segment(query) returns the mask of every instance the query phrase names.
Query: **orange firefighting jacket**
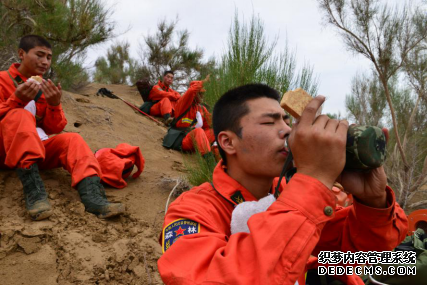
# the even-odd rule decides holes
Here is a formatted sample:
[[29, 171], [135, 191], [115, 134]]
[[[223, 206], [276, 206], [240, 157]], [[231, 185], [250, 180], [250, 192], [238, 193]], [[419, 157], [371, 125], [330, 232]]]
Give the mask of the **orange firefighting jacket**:
[[[212, 184], [205, 183], [181, 195], [170, 206], [165, 217], [163, 229], [160, 239], [164, 253], [158, 261], [158, 269], [165, 284], [268, 284], [287, 284], [294, 285], [297, 280], [304, 279], [304, 274], [317, 260], [310, 255], [317, 256], [320, 250], [339, 251], [381, 251], [394, 249], [405, 236], [407, 225], [406, 215], [395, 201], [393, 191], [386, 187], [388, 208], [376, 209], [361, 204], [355, 201], [353, 205], [346, 208], [335, 208], [335, 198], [331, 191], [319, 181], [311, 177], [296, 173], [288, 184], [282, 183], [280, 196], [265, 212], [254, 214], [248, 221], [249, 233], [230, 234], [230, 223], [233, 209], [239, 202], [256, 200], [253, 195], [225, 172], [221, 160], [214, 171]], [[347, 284], [363, 284], [359, 277], [354, 275], [340, 277]]]
[[149, 100], [152, 101], [158, 101], [164, 98], [168, 98], [171, 101], [177, 101], [181, 96], [178, 92], [169, 87], [165, 85], [159, 80], [158, 84], [154, 86], [151, 90], [149, 94]]
[[144, 168], [145, 160], [141, 152], [139, 147], [130, 145], [126, 143], [122, 143], [113, 148], [104, 148], [99, 150], [94, 154], [101, 168], [102, 173], [101, 177], [102, 181], [116, 188], [120, 189], [126, 187], [127, 183], [124, 179], [128, 177], [131, 173], [135, 164], [139, 170], [132, 175], [134, 179], [140, 176]]
[[[51, 106], [47, 104], [44, 94], [36, 101], [36, 109], [37, 107], [36, 116], [37, 126], [42, 128], [48, 135], [60, 133], [63, 130], [67, 123], [61, 104], [57, 106]], [[16, 97], [14, 93], [16, 89], [14, 82], [6, 71], [0, 71], [0, 120], [11, 110], [15, 108], [24, 108], [28, 102], [25, 102]], [[8, 71], [13, 78], [20, 77], [24, 82], [28, 79], [22, 75], [17, 69], [21, 64], [16, 63], [11, 65]]]
[[202, 105], [195, 102], [195, 98], [202, 89], [203, 87], [203, 81], [194, 81], [190, 83], [190, 87], [182, 97], [178, 101], [175, 108], [175, 118], [177, 118], [191, 106], [190, 110], [176, 123], [176, 128], [186, 128], [190, 126], [193, 121], [196, 117], [197, 111], [200, 112], [203, 119], [203, 124], [202, 129], [206, 130], [210, 129], [211, 116], [206, 107]]

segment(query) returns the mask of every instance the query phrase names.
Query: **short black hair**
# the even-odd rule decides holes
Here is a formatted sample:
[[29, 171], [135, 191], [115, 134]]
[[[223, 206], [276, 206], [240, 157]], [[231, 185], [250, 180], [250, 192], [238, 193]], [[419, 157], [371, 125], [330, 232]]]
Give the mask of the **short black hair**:
[[172, 70], [168, 70], [164, 72], [163, 75], [164, 76], [168, 75], [166, 74], [170, 74], [174, 75], [174, 72]]
[[51, 44], [44, 38], [40, 36], [36, 35], [27, 35], [23, 37], [22, 37], [19, 44], [19, 49], [23, 49], [25, 52], [29, 52], [32, 49], [38, 46], [45, 47], [52, 49]]
[[[216, 140], [218, 140], [218, 134], [223, 131], [229, 130], [235, 133], [241, 138], [242, 130], [240, 123], [241, 118], [249, 112], [247, 101], [262, 98], [270, 98], [279, 102], [280, 98], [279, 92], [272, 88], [264, 84], [248, 84], [230, 90], [223, 94], [216, 103], [213, 110], [213, 128]], [[218, 143], [218, 148], [221, 156], [226, 164], [226, 158], [225, 153]]]

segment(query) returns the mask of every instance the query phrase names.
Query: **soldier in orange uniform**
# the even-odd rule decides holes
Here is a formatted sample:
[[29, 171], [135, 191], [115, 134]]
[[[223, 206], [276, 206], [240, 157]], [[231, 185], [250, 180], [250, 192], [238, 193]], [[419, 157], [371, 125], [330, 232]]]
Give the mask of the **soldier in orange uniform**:
[[182, 142], [182, 150], [187, 151], [193, 151], [197, 148], [203, 156], [211, 152], [211, 146], [215, 139], [213, 132], [210, 126], [211, 122], [211, 115], [202, 103], [205, 90], [202, 85], [209, 80], [209, 74], [204, 80], [191, 82], [190, 87], [187, 91], [178, 101], [176, 105], [175, 114], [176, 118], [183, 114], [185, 115], [178, 121], [176, 123], [176, 128], [187, 128], [191, 126], [195, 127], [187, 133]]
[[176, 104], [178, 100], [181, 96], [177, 91], [173, 90], [170, 86], [173, 82], [174, 75], [172, 71], [169, 70], [164, 72], [162, 81], [159, 80], [158, 84], [154, 86], [151, 90], [149, 94], [149, 100], [156, 103], [152, 106], [150, 110], [150, 114], [154, 116], [161, 116], [165, 119], [165, 123], [168, 125], [173, 119], [174, 111]]
[[[53, 212], [42, 180], [39, 174], [39, 169], [48, 169], [62, 167], [71, 173], [72, 181], [72, 187], [76, 187], [87, 211], [104, 218], [122, 214], [125, 210], [122, 204], [108, 202], [104, 189], [100, 182], [100, 167], [91, 150], [80, 135], [73, 133], [59, 134], [64, 128], [67, 123], [60, 101], [62, 95], [61, 84], [56, 85], [50, 80], [44, 80], [40, 83], [28, 78], [35, 76], [41, 76], [50, 68], [52, 56], [51, 44], [39, 35], [28, 35], [21, 39], [18, 52], [21, 63], [12, 64], [8, 71], [0, 71], [0, 168], [16, 169], [17, 174], [23, 185], [26, 208], [31, 218], [35, 220], [41, 220], [49, 217]], [[48, 137], [52, 134], [58, 134], [54, 136]]]
[[[261, 84], [250, 84], [226, 92], [215, 105], [213, 115], [213, 128], [222, 158], [215, 169], [212, 183], [205, 183], [183, 194], [172, 203], [167, 211], [160, 239], [164, 253], [157, 263], [162, 280], [167, 284], [295, 284], [304, 285], [307, 270], [316, 267], [319, 251], [380, 251], [391, 250], [405, 238], [407, 224], [406, 215], [396, 202], [393, 192], [387, 185], [386, 175], [382, 166], [367, 173], [344, 172], [346, 135], [349, 122], [331, 119], [324, 115], [316, 117], [316, 112], [324, 101], [324, 96], [318, 96], [308, 104], [299, 122], [293, 123], [293, 130], [284, 122], [285, 114], [279, 103], [279, 93], [273, 89]], [[234, 210], [247, 202], [270, 198], [269, 194], [275, 194], [274, 181], [280, 174], [288, 153], [285, 143], [288, 137], [297, 171], [287, 185], [284, 179], [280, 186], [280, 195], [267, 209], [252, 215], [247, 221], [248, 232], [232, 232], [231, 223]], [[331, 190], [336, 180], [354, 197], [354, 204], [346, 208], [336, 207], [335, 197]], [[346, 284], [363, 284], [362, 280], [356, 275], [333, 276]]]

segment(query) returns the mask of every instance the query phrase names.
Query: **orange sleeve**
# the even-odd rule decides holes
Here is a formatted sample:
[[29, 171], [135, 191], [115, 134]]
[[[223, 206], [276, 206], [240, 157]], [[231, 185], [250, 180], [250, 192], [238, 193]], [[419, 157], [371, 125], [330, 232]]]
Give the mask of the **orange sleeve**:
[[190, 86], [183, 96], [182, 94], [181, 98], [178, 101], [175, 108], [175, 118], [179, 117], [179, 116], [189, 108], [193, 102], [195, 97], [203, 87], [203, 82], [201, 81], [194, 81], [190, 83]]
[[364, 251], [386, 251], [391, 250], [397, 246], [406, 236], [408, 224], [406, 215], [401, 207], [395, 201], [395, 197], [391, 188], [386, 187], [388, 208], [382, 209], [372, 208], [359, 203], [354, 199], [353, 206], [338, 209], [334, 218], [331, 222], [327, 223], [323, 231], [319, 242], [313, 254], [316, 255], [322, 250], [347, 252]]
[[[390, 250], [400, 242], [406, 231], [404, 213], [394, 201], [393, 193], [387, 188], [390, 207], [386, 209], [376, 209], [357, 204], [353, 207], [339, 210], [331, 216], [327, 216], [324, 211], [325, 207], [335, 205], [335, 200], [331, 192], [320, 182], [308, 176], [295, 174], [276, 202], [271, 205], [267, 211], [253, 215], [247, 222], [251, 233], [239, 233], [228, 236], [223, 229], [229, 225], [220, 224], [214, 216], [221, 208], [196, 194], [190, 193], [169, 208], [165, 219], [166, 223], [181, 218], [195, 221], [201, 225], [200, 233], [182, 236], [170, 247], [158, 261], [158, 269], [165, 284], [200, 284], [204, 282], [223, 284], [285, 284], [294, 285], [297, 279], [304, 274], [307, 262], [316, 249], [324, 246], [324, 250]], [[230, 222], [223, 218], [224, 223]]]
[[163, 90], [162, 89], [159, 85], [155, 85], [151, 90], [149, 94], [149, 100], [153, 101], [157, 101], [162, 99], [164, 98], [168, 98], [172, 101], [176, 101], [177, 100], [181, 97], [179, 93], [174, 90], [170, 89], [172, 90], [168, 92]]
[[6, 100], [5, 99], [2, 93], [2, 88], [0, 85], [0, 119], [1, 119], [11, 110], [17, 108], [24, 108], [27, 103], [21, 100], [13, 94]]
[[6, 74], [6, 72], [2, 71], [4, 72], [0, 72], [0, 119], [1, 119], [11, 110], [17, 108], [24, 108], [27, 103], [16, 97], [14, 93], [15, 87], [10, 79]]
[[[324, 208], [335, 204], [334, 197], [322, 183], [308, 176], [296, 174], [276, 201], [264, 212], [253, 215], [248, 221], [249, 233], [239, 233], [228, 235], [224, 228], [230, 229], [229, 219], [214, 219], [221, 207], [195, 193], [189, 193], [177, 203], [170, 206], [165, 219], [165, 224], [182, 218], [194, 221], [201, 224], [199, 233], [182, 236], [165, 252], [158, 262], [159, 271], [163, 280], [167, 284], [200, 284], [204, 282], [211, 282], [217, 284], [287, 284], [294, 285], [296, 281], [305, 271], [306, 264], [319, 239], [323, 228], [328, 220], [333, 219], [324, 214]], [[307, 199], [302, 197], [312, 197]]]
[[43, 129], [48, 135], [53, 134], [57, 134], [63, 131], [67, 123], [67, 121], [61, 105], [60, 103], [58, 106], [53, 106], [47, 105], [46, 110], [46, 112], [44, 117], [40, 124], [40, 125]]

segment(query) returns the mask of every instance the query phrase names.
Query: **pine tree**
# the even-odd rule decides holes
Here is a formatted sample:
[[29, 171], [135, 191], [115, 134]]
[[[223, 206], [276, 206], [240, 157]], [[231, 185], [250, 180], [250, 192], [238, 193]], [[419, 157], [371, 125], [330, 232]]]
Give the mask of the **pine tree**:
[[105, 41], [112, 37], [113, 25], [109, 20], [111, 12], [103, 6], [100, 0], [14, 0], [1, 0], [0, 5], [0, 19], [2, 19], [2, 29], [0, 29], [0, 69], [7, 69], [11, 63], [17, 62], [17, 49], [20, 38], [28, 34], [36, 34], [44, 37], [52, 43], [53, 57], [51, 70], [45, 75], [55, 80], [60, 80], [64, 88], [75, 87], [89, 78], [82, 67], [82, 63], [87, 48]]
[[94, 81], [102, 83], [111, 84], [125, 84], [129, 83], [129, 77], [131, 74], [133, 66], [136, 62], [130, 57], [129, 52], [130, 45], [126, 42], [122, 43], [117, 43], [112, 45], [109, 49], [106, 57], [100, 57], [96, 60], [95, 64], [96, 70], [94, 76]]
[[153, 35], [149, 35], [144, 38], [144, 42], [140, 44], [140, 53], [141, 61], [140, 66], [136, 67], [136, 72], [140, 78], [149, 78], [152, 83], [156, 83], [156, 81], [162, 78], [163, 74], [166, 70], [171, 70], [175, 73], [173, 87], [179, 91], [185, 90], [191, 81], [201, 78], [201, 73], [207, 74], [205, 70], [212, 66], [212, 61], [203, 64], [203, 50], [197, 47], [193, 49], [188, 46], [188, 40], [190, 35], [187, 30], [177, 30], [178, 19], [169, 23], [165, 20], [161, 20], [157, 25], [158, 31]]

